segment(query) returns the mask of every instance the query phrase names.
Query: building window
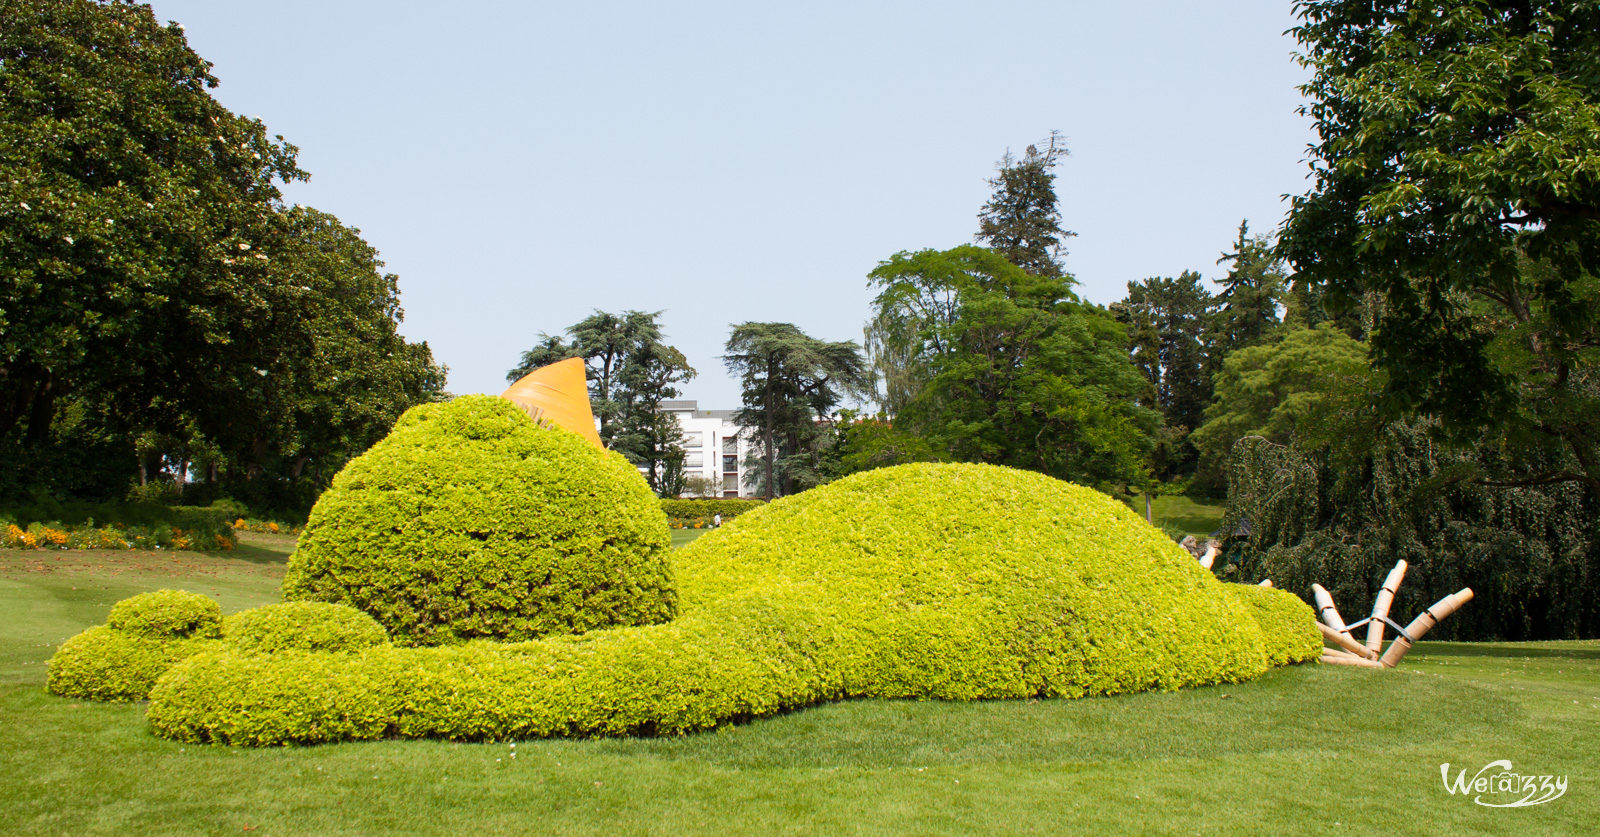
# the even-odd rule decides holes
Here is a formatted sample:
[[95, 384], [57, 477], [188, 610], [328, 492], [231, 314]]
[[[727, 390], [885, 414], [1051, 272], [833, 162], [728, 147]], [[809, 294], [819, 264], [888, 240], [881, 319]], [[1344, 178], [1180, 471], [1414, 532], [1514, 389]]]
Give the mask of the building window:
[[722, 449], [724, 454], [737, 454], [737, 436], [732, 437], [724, 437], [722, 441]]
[[703, 457], [699, 451], [685, 453], [684, 467], [688, 468], [701, 468], [703, 465]]
[[738, 457], [735, 455], [725, 455], [722, 457], [723, 463], [723, 473], [737, 473], [738, 469]]
[[723, 488], [727, 496], [737, 496], [738, 490], [738, 478], [737, 474], [726, 474], [724, 477]]

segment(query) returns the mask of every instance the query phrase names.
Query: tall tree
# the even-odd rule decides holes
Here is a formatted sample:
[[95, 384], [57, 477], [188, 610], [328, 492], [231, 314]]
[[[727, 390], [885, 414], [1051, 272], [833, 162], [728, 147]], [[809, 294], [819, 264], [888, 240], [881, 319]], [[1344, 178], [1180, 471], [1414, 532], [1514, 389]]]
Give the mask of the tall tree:
[[1223, 287], [1217, 296], [1217, 313], [1214, 365], [1236, 350], [1262, 342], [1280, 323], [1279, 306], [1286, 290], [1286, 275], [1271, 236], [1249, 236], [1247, 222], [1242, 220], [1232, 252], [1222, 254], [1217, 263], [1230, 265], [1228, 273], [1217, 282]]
[[90, 391], [117, 404], [114, 423], [172, 429], [181, 423], [182, 408], [222, 400], [261, 366], [252, 341], [239, 338], [269, 307], [259, 256], [279, 203], [278, 183], [305, 177], [295, 164], [295, 147], [267, 135], [263, 123], [227, 112], [207, 91], [218, 83], [175, 25], [158, 24], [149, 6], [86, 0], [0, 0], [0, 239], [0, 437], [22, 426], [33, 441], [45, 439], [59, 398]]
[[662, 497], [673, 497], [683, 492], [685, 479], [684, 464], [683, 431], [676, 414], [661, 411], [661, 402], [679, 396], [678, 384], [691, 380], [696, 373], [680, 350], [657, 339], [638, 342], [625, 358], [618, 375], [617, 400], [621, 407], [612, 447], [622, 453], [644, 470], [648, 483]]
[[1535, 482], [1571, 479], [1600, 492], [1600, 127], [1600, 5], [1561, 0], [1440, 0], [1421, 4], [1397, 0], [1325, 0], [1295, 4], [1302, 23], [1293, 30], [1313, 77], [1303, 88], [1319, 139], [1312, 148], [1315, 185], [1295, 200], [1283, 234], [1283, 249], [1303, 281], [1325, 290], [1329, 307], [1348, 309], [1371, 293], [1382, 305], [1371, 339], [1374, 361], [1386, 374], [1385, 403], [1392, 416], [1415, 410], [1435, 417], [1460, 440], [1495, 437], [1508, 445], [1540, 452], [1527, 460], [1573, 464], [1515, 477]]
[[1078, 301], [1068, 278], [1029, 274], [993, 251], [969, 245], [948, 250], [897, 254], [869, 274], [869, 281], [878, 291], [872, 316], [908, 329], [897, 341], [914, 349], [926, 378], [897, 419], [899, 426], [925, 436], [950, 458], [1010, 465], [1086, 482], [1141, 484], [1148, 480], [1144, 460], [1159, 418], [1154, 411], [1137, 404], [1150, 388], [1129, 362], [1125, 327], [1102, 309]]
[[978, 215], [980, 229], [975, 239], [1031, 275], [1059, 277], [1065, 275], [1060, 259], [1064, 255], [1063, 240], [1075, 234], [1062, 228], [1055, 185], [1054, 167], [1067, 153], [1065, 142], [1058, 132], [1052, 131], [1043, 150], [1029, 144], [1022, 158], [1016, 158], [1008, 151], [999, 163], [996, 176], [988, 181], [994, 192]]
[[1208, 367], [1215, 301], [1213, 296], [1201, 283], [1201, 276], [1193, 271], [1185, 271], [1178, 278], [1156, 277], [1128, 283], [1128, 297], [1112, 306], [1112, 311], [1128, 325], [1134, 364], [1153, 386], [1156, 404], [1169, 425], [1192, 429], [1198, 426], [1211, 396], [1210, 371]]
[[734, 327], [727, 342], [723, 359], [729, 372], [739, 377], [744, 404], [734, 417], [740, 425], [754, 429], [758, 466], [757, 483], [768, 499], [813, 485], [824, 476], [816, 472], [815, 443], [821, 435], [818, 426], [847, 394], [863, 392], [869, 384], [865, 363], [858, 346], [850, 341], [830, 342], [808, 336], [791, 324], [746, 322]]

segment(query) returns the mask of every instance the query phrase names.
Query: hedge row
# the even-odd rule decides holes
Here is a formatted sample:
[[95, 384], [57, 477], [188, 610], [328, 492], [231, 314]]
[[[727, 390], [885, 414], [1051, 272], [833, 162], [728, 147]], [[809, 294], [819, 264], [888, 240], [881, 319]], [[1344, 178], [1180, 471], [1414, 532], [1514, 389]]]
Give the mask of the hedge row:
[[757, 499], [717, 498], [707, 499], [661, 499], [660, 504], [667, 517], [674, 520], [711, 519], [720, 512], [725, 523], [739, 515], [765, 505], [766, 501]]
[[682, 615], [669, 624], [614, 629], [512, 644], [480, 642], [445, 648], [373, 647], [347, 654], [292, 651], [258, 655], [227, 647], [195, 655], [173, 666], [151, 691], [150, 723], [159, 734], [176, 739], [258, 745], [402, 736], [483, 739], [548, 736], [681, 733], [842, 697], [968, 699], [1097, 695], [1238, 681], [1258, 676], [1273, 662], [1306, 659], [1305, 636], [1316, 631], [1308, 608], [1290, 606], [1277, 591], [1245, 591], [1219, 582], [1177, 546], [1110, 497], [1031, 473], [978, 465], [919, 464], [860, 473], [744, 515], [675, 553]]

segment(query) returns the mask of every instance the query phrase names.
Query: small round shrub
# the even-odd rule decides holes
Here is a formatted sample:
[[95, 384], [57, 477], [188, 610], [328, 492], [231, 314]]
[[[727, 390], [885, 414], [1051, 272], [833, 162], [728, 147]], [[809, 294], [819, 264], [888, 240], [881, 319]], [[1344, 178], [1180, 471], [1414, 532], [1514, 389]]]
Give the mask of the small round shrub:
[[221, 611], [218, 603], [203, 595], [186, 591], [165, 589], [141, 594], [117, 602], [112, 608], [108, 618], [109, 627], [128, 633], [154, 638], [213, 638], [221, 635]]
[[[674, 553], [682, 613], [671, 623], [603, 630], [515, 643], [478, 642], [435, 648], [376, 647], [353, 655], [296, 652], [261, 656], [232, 652], [194, 657], [169, 670], [152, 692], [149, 716], [157, 733], [182, 740], [266, 744], [393, 736], [474, 739], [576, 735], [673, 734], [839, 698], [862, 696], [958, 699], [1100, 695], [1245, 680], [1268, 669], [1260, 611], [1287, 637], [1314, 628], [1309, 610], [1298, 612], [1269, 596], [1231, 592], [1174, 543], [1110, 497], [1032, 473], [982, 465], [918, 464], [861, 473], [750, 512]], [[1241, 603], [1259, 597], [1265, 608]]]
[[97, 625], [69, 639], [55, 653], [48, 664], [47, 691], [60, 696], [106, 701], [135, 701], [145, 699], [158, 678], [178, 661], [219, 645], [215, 640], [153, 637]]
[[658, 623], [673, 617], [675, 599], [667, 558], [671, 538], [661, 506], [635, 467], [618, 454], [597, 448], [570, 431], [538, 425], [510, 401], [488, 396], [465, 396], [450, 402], [418, 406], [405, 413], [388, 436], [344, 468], [316, 504], [287, 568], [284, 599], [345, 603], [372, 615], [397, 643], [424, 645], [446, 644], [477, 638], [520, 640], [550, 634], [571, 634], [608, 626]]
[[1224, 588], [1244, 605], [1262, 631], [1264, 651], [1269, 665], [1279, 666], [1319, 659], [1323, 648], [1323, 639], [1318, 629], [1314, 611], [1300, 598], [1282, 590], [1245, 584], [1224, 583]]
[[245, 651], [264, 653], [287, 650], [342, 652], [354, 651], [387, 643], [388, 639], [382, 627], [369, 615], [346, 605], [318, 602], [287, 602], [254, 608], [231, 615], [223, 621], [223, 635], [229, 645]]

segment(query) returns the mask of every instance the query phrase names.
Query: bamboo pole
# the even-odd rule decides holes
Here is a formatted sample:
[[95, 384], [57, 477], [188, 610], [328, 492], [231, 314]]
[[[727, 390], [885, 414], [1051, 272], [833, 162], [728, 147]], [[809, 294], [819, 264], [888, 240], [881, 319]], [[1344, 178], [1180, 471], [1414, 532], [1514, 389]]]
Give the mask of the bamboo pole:
[[1319, 616], [1326, 625], [1341, 633], [1348, 634], [1348, 628], [1339, 613], [1329, 592], [1319, 584], [1312, 584], [1314, 599], [1318, 608]]
[[1401, 559], [1390, 572], [1375, 599], [1368, 627], [1366, 646], [1375, 655], [1382, 651], [1382, 645], [1385, 628], [1384, 618], [1388, 616], [1389, 610], [1398, 588], [1404, 578], [1408, 564]]
[[1403, 636], [1396, 637], [1382, 657], [1381, 664], [1388, 667], [1396, 667], [1412, 645], [1436, 625], [1474, 597], [1472, 588], [1465, 588], [1456, 593], [1445, 597], [1428, 608], [1408, 625]]
[[1369, 668], [1383, 668], [1382, 663], [1346, 654], [1335, 654], [1325, 652], [1319, 659], [1320, 663], [1327, 664], [1342, 665]]
[[1319, 628], [1325, 640], [1333, 643], [1345, 651], [1355, 656], [1370, 660], [1377, 660], [1377, 655], [1359, 643], [1347, 634], [1337, 631], [1326, 625], [1318, 623]]

